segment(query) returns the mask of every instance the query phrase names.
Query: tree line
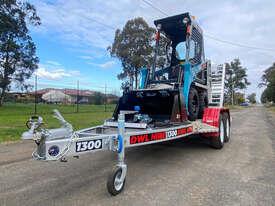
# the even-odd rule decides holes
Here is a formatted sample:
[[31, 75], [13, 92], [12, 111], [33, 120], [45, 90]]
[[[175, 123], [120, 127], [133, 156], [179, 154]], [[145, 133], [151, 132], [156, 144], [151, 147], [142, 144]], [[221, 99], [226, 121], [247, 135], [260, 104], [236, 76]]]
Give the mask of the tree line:
[[263, 75], [262, 76], [262, 81], [259, 85], [259, 87], [263, 87], [264, 86], [265, 88], [261, 96], [261, 102], [265, 103], [267, 102], [271, 102], [275, 103], [275, 63], [273, 63], [270, 67], [265, 70]]
[[[11, 85], [20, 89], [25, 89], [30, 86], [26, 82], [37, 68], [39, 60], [36, 54], [36, 47], [30, 35], [28, 25], [39, 26], [41, 22], [34, 6], [28, 2], [15, 0], [0, 0], [0, 107], [3, 103], [5, 95], [10, 89]], [[142, 68], [149, 68], [153, 65], [154, 52], [154, 46], [156, 29], [150, 26], [143, 18], [139, 17], [127, 21], [123, 29], [117, 29], [115, 33], [115, 37], [112, 45], [107, 48], [111, 56], [120, 59], [122, 70], [117, 79], [123, 80], [122, 88], [129, 86], [138, 88], [138, 77], [139, 73]], [[247, 69], [242, 66], [240, 59], [236, 58], [230, 62], [225, 64], [226, 68], [225, 91], [225, 99], [228, 104], [238, 104], [245, 101], [243, 93], [241, 91], [247, 88], [250, 83], [247, 78]], [[275, 62], [273, 65], [265, 70], [262, 79], [260, 86], [264, 86], [265, 89], [261, 97], [261, 102], [275, 101]], [[169, 63], [169, 55], [171, 43], [163, 34], [160, 39], [160, 46], [158, 52], [158, 57], [156, 63], [158, 68], [164, 68]], [[256, 102], [255, 98], [257, 94], [253, 93], [248, 96], [249, 101]]]

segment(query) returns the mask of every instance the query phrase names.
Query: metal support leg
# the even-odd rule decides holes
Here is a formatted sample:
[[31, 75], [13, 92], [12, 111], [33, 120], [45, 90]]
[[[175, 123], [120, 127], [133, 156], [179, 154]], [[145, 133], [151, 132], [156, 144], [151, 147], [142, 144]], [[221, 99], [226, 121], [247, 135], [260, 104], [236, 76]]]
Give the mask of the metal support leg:
[[127, 170], [127, 166], [124, 161], [125, 155], [124, 136], [125, 138], [125, 114], [119, 114], [118, 117], [118, 133], [119, 143], [118, 160], [118, 164], [117, 166], [122, 168], [121, 181], [123, 182], [125, 178]]
[[127, 166], [124, 161], [125, 151], [124, 141], [125, 131], [125, 115], [123, 114], [119, 114], [118, 119], [118, 151], [117, 149], [118, 155], [118, 162], [117, 166], [114, 171], [110, 174], [108, 178], [107, 185], [108, 192], [112, 195], [116, 195], [120, 193], [123, 189], [125, 184], [125, 179], [127, 170]]

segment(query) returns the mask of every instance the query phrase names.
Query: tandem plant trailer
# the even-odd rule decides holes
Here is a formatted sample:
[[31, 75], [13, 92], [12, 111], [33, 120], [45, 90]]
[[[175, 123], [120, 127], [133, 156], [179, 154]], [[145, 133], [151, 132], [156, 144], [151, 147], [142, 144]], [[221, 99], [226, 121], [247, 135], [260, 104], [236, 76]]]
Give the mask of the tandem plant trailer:
[[[60, 122], [62, 127], [54, 129], [43, 128], [43, 118], [35, 115], [29, 119], [26, 124], [29, 130], [22, 134], [22, 139], [29, 140], [34, 140], [37, 146], [32, 155], [34, 159], [44, 161], [54, 161], [58, 160], [65, 161], [68, 156], [77, 157], [83, 154], [110, 150], [117, 154], [118, 160], [115, 168], [108, 177], [107, 184], [108, 192], [112, 195], [118, 195], [124, 188], [127, 169], [125, 162], [125, 149], [127, 148], [169, 141], [193, 135], [199, 135], [208, 139], [211, 146], [216, 149], [222, 149], [225, 143], [229, 141], [230, 135], [231, 119], [229, 110], [223, 107], [225, 69], [224, 65], [213, 66], [209, 61], [205, 61], [202, 31], [189, 12], [155, 21], [157, 29], [154, 62], [151, 69], [141, 69], [139, 89], [126, 89], [118, 103], [111, 119], [107, 119], [102, 125], [84, 129], [74, 132], [72, 125], [66, 121], [58, 111], [54, 109], [54, 115]], [[157, 68], [159, 40], [162, 34], [169, 40], [172, 52], [169, 57], [170, 63], [166, 68]]]

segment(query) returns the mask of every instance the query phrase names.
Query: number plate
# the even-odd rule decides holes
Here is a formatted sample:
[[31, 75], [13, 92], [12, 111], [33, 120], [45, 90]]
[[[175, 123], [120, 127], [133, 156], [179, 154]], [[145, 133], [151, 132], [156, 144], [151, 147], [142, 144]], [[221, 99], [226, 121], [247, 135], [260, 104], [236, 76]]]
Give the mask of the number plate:
[[102, 149], [102, 139], [95, 139], [97, 140], [82, 141], [76, 142], [76, 152], [82, 152], [86, 151], [95, 150]]

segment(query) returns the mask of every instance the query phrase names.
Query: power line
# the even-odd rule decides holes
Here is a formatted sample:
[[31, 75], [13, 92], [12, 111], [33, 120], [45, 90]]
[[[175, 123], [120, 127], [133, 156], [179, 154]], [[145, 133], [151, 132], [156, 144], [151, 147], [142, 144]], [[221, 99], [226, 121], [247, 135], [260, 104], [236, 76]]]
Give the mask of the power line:
[[[96, 23], [108, 29], [115, 30], [116, 30], [116, 28], [110, 25], [108, 25], [100, 21], [99, 21], [96, 19], [86, 15], [82, 15], [82, 13], [80, 14], [79, 12], [73, 11], [73, 13], [75, 13], [81, 16], [82, 17], [83, 17]], [[98, 35], [106, 41], [110, 43], [112, 43], [107, 37], [103, 35], [98, 33]]]
[[151, 2], [146, 0], [142, 0], [142, 1], [156, 10], [163, 14], [167, 16], [170, 16], [168, 14], [161, 9], [157, 7]]
[[97, 19], [94, 18], [86, 15], [84, 14], [83, 16], [83, 13], [79, 13], [78, 11], [72, 11], [72, 12], [81, 16], [85, 18], [93, 21], [96, 22], [96, 23], [101, 25], [107, 28], [115, 30], [116, 28], [110, 25], [109, 25], [97, 20]]
[[[205, 34], [203, 35], [206, 36], [208, 38], [219, 42], [228, 44], [240, 47], [252, 49], [257, 50], [271, 51], [275, 52], [275, 49], [269, 48], [263, 48], [247, 45], [241, 43], [233, 42], [226, 40], [222, 40], [224, 39], [217, 38], [211, 35]], [[145, 3], [161, 13], [167, 16], [169, 16], [168, 13], [167, 13], [154, 5], [153, 3], [147, 0], [141, 0]]]
[[101, 25], [107, 28], [114, 30], [116, 30], [116, 28], [110, 25], [108, 25], [97, 20], [91, 17], [86, 16], [82, 16], [95, 22], [96, 22], [96, 23]]
[[[69, 82], [66, 84], [55, 84], [44, 82], [39, 81], [38, 86], [42, 86], [51, 87], [56, 88], [54, 87], [62, 88], [73, 89], [75, 88], [75, 84], [73, 83], [69, 83]], [[105, 89], [105, 86], [103, 85], [95, 84], [91, 83], [83, 82], [82, 89], [89, 88], [96, 88]], [[113, 87], [106, 86], [107, 89], [113, 89]], [[79, 83], [81, 83], [80, 81]]]
[[275, 52], [275, 49], [269, 48], [262, 48], [248, 45], [240, 44], [242, 43], [233, 42], [225, 40], [220, 39], [213, 36], [212, 35], [204, 34], [204, 36], [205, 36], [216, 41], [218, 41], [222, 43], [231, 44], [231, 45], [240, 47], [252, 49], [259, 50], [271, 51]]

